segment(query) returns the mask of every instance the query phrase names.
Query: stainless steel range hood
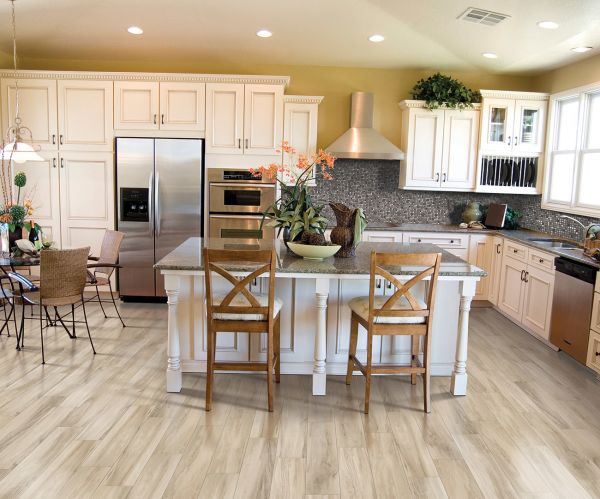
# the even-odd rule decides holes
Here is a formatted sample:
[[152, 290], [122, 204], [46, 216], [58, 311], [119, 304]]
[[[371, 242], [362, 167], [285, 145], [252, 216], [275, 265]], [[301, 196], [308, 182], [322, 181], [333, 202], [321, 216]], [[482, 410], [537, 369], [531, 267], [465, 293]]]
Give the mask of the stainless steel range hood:
[[405, 159], [404, 153], [397, 147], [373, 128], [373, 119], [374, 99], [372, 93], [362, 92], [354, 92], [352, 96], [350, 128], [336, 140], [325, 149], [338, 158], [397, 160]]

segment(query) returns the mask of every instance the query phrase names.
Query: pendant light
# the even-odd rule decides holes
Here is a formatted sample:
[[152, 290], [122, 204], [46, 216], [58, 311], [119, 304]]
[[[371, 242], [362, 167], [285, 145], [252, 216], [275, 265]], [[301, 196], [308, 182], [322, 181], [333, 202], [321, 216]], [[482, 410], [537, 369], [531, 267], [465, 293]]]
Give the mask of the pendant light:
[[[6, 143], [2, 149], [2, 159], [6, 159], [11, 160], [17, 163], [23, 163], [27, 161], [45, 161], [38, 153], [37, 149], [33, 146], [31, 130], [22, 124], [19, 114], [19, 94], [18, 79], [15, 79], [15, 116], [13, 124], [6, 130]], [[15, 0], [9, 0], [11, 3], [12, 25], [13, 57], [13, 66], [16, 74], [17, 69], [16, 29], [16, 23], [14, 3]]]

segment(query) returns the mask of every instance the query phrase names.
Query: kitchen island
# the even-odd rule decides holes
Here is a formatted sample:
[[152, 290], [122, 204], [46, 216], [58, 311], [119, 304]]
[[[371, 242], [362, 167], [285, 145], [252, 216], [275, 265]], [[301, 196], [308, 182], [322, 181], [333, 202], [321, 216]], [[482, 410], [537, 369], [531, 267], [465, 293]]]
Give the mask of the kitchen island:
[[[467, 390], [467, 355], [469, 310], [478, 279], [486, 275], [484, 271], [431, 244], [414, 244], [361, 242], [355, 258], [329, 258], [322, 261], [303, 260], [290, 253], [281, 241], [263, 241], [248, 245], [232, 239], [212, 239], [190, 238], [158, 262], [155, 267], [164, 275], [168, 304], [168, 337], [166, 384], [167, 392], [180, 392], [182, 385], [182, 372], [202, 372], [206, 370], [206, 324], [202, 251], [203, 244], [213, 248], [275, 248], [277, 253], [276, 294], [284, 304], [281, 313], [281, 374], [313, 374], [313, 395], [325, 395], [327, 374], [343, 375], [346, 371], [350, 322], [350, 313], [347, 302], [356, 296], [367, 295], [369, 290], [370, 255], [372, 251], [385, 252], [424, 253], [443, 252], [433, 321], [431, 371], [434, 376], [452, 376], [450, 390], [455, 395], [465, 395]], [[217, 345], [217, 358], [230, 361], [263, 360], [266, 352], [265, 339], [238, 333], [219, 334]], [[409, 363], [410, 359], [410, 341], [408, 337], [380, 337], [374, 348], [374, 361], [383, 364]], [[393, 273], [402, 281], [406, 281], [419, 271], [408, 266]], [[382, 280], [377, 282], [377, 292], [386, 295], [394, 291], [391, 283]], [[246, 275], [252, 269], [238, 265], [226, 268], [235, 275]], [[359, 335], [358, 356], [365, 355], [365, 334], [363, 330]], [[250, 288], [259, 293], [266, 283], [259, 278]], [[425, 290], [423, 282], [421, 292]]]

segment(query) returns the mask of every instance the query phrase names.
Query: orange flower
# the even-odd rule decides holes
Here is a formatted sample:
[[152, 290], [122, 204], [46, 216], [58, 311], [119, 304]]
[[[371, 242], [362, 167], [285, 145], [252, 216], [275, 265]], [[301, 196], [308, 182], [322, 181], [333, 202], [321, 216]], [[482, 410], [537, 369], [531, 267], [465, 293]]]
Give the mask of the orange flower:
[[0, 223], [9, 223], [11, 222], [11, 218], [10, 214], [6, 213], [1, 215], [0, 216]]
[[305, 155], [301, 154], [298, 156], [297, 167], [297, 168], [304, 171], [305, 170], [311, 166], [313, 165], [309, 164], [308, 159]]

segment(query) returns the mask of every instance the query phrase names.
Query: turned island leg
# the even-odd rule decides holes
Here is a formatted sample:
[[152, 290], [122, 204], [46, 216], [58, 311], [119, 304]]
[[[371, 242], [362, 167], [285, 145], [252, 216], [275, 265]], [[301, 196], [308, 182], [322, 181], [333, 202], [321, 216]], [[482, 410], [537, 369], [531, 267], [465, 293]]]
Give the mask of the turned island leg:
[[180, 286], [180, 277], [176, 275], [171, 275], [167, 274], [164, 279], [167, 296], [168, 310], [168, 334], [167, 357], [166, 384], [167, 392], [180, 392], [182, 387], [182, 375], [180, 359], [180, 341], [177, 323], [177, 309]]
[[327, 349], [326, 340], [327, 318], [327, 302], [329, 291], [329, 280], [326, 278], [316, 278], [316, 297], [317, 319], [317, 328], [315, 336], [313, 377], [313, 395], [326, 395], [326, 353]]
[[454, 368], [451, 380], [451, 393], [456, 396], [459, 395], [466, 395], [467, 391], [467, 379], [468, 377], [466, 369], [467, 361], [468, 341], [469, 313], [472, 299], [475, 293], [476, 285], [476, 280], [467, 280], [460, 283], [460, 304], [458, 328], [457, 343]]

